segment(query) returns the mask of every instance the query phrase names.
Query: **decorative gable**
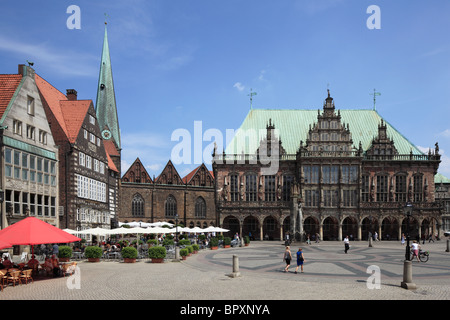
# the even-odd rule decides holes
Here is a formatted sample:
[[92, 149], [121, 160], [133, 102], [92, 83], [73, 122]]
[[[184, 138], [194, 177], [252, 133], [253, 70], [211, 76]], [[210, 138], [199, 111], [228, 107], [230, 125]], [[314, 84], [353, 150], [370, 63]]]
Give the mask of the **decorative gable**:
[[324, 103], [322, 115], [318, 109], [317, 122], [309, 126], [309, 130], [306, 141], [306, 145], [303, 145], [303, 142], [300, 143], [300, 151], [305, 152], [309, 152], [312, 156], [315, 153], [323, 155], [325, 153], [337, 155], [339, 153], [352, 151], [353, 142], [351, 133], [349, 127], [349, 125], [341, 122], [341, 117], [339, 109], [336, 115], [333, 99], [328, 90], [328, 96]]
[[263, 157], [270, 157], [277, 154], [280, 155], [286, 154], [286, 152], [282, 145], [282, 143], [280, 139], [274, 124], [272, 123], [272, 119], [269, 119], [269, 123], [266, 126], [266, 136], [260, 142], [259, 148], [257, 150], [257, 154], [260, 158]]
[[196, 186], [210, 186], [210, 187], [214, 186], [214, 179], [211, 173], [203, 163], [201, 166], [200, 166], [195, 169], [185, 177], [183, 179], [184, 182], [189, 185]]
[[124, 175], [122, 179], [124, 182], [145, 183], [152, 183], [152, 181], [148, 173], [139, 158], [137, 158]]
[[166, 166], [162, 172], [158, 177], [156, 180], [156, 184], [161, 184], [180, 185], [184, 184], [180, 176], [170, 160], [169, 161]]
[[387, 132], [387, 127], [382, 118], [381, 123], [378, 127], [378, 136], [372, 140], [372, 143], [370, 147], [367, 151], [366, 154], [370, 156], [388, 156], [397, 155], [398, 153], [393, 140], [388, 137]]

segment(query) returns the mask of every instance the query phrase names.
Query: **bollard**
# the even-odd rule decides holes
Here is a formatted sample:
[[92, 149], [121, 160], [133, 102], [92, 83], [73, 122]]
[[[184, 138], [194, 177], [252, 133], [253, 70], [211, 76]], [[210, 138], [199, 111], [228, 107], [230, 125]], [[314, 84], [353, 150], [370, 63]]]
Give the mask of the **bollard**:
[[369, 247], [373, 247], [372, 243], [372, 239], [370, 236], [369, 241]]
[[180, 249], [177, 245], [175, 248], [175, 258], [171, 261], [174, 262], [179, 262], [181, 261], [180, 250]]
[[403, 281], [401, 283], [401, 287], [409, 290], [413, 290], [416, 289], [416, 285], [412, 282], [412, 261], [405, 260], [404, 263], [403, 277]]
[[446, 252], [450, 252], [450, 239], [447, 239], [447, 247]]
[[233, 267], [232, 272], [229, 276], [233, 278], [238, 277], [240, 277], [239, 266], [239, 262], [238, 257], [237, 255], [233, 255]]

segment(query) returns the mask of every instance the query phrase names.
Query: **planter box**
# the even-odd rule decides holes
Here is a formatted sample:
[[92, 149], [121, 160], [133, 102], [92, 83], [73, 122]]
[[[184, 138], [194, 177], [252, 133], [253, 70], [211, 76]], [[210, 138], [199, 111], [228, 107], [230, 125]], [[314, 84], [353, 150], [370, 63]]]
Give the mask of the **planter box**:
[[224, 248], [230, 248], [232, 246], [230, 245], [224, 245]]
[[88, 258], [88, 261], [91, 262], [99, 262], [100, 260], [100, 258]]
[[59, 261], [62, 262], [69, 262], [70, 260], [70, 258], [68, 257], [64, 258], [59, 258]]
[[211, 250], [218, 250], [218, 246], [213, 246], [215, 247], [211, 247]]
[[136, 261], [136, 259], [134, 258], [124, 258], [124, 263], [135, 263]]
[[187, 258], [187, 256], [182, 256], [182, 260], [186, 260]]
[[162, 263], [164, 262], [164, 258], [153, 258], [151, 259], [152, 263]]
[[245, 246], [249, 246], [249, 243], [246, 243]]

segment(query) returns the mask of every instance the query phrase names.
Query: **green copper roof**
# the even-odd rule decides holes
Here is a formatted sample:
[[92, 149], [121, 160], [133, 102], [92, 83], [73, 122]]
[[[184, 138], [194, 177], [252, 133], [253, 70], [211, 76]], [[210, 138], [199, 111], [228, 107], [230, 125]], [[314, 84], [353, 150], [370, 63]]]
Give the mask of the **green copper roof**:
[[109, 49], [107, 34], [107, 29], [105, 24], [105, 29], [103, 46], [98, 85], [96, 104], [96, 110], [97, 118], [101, 130], [103, 130], [106, 125], [111, 132], [112, 136], [116, 143], [119, 150], [121, 147], [120, 134], [117, 109], [115, 95], [111, 63]]
[[[266, 135], [266, 127], [270, 119], [276, 130], [279, 130], [279, 136], [281, 139], [282, 145], [287, 154], [295, 154], [300, 146], [300, 140], [305, 143], [310, 126], [317, 122], [318, 110], [286, 109], [251, 109], [234, 137], [225, 150], [226, 154], [254, 154], [259, 145], [259, 141]], [[386, 124], [388, 137], [393, 139], [395, 146], [400, 154], [408, 154], [412, 151], [415, 154], [423, 154], [420, 150], [394, 128], [374, 110], [344, 110], [340, 109], [341, 121], [345, 126], [349, 125], [349, 129], [351, 133], [354, 147], [358, 148], [361, 141], [364, 152], [368, 149], [372, 143], [372, 139], [378, 135], [378, 127], [381, 122], [381, 118]], [[252, 130], [259, 137], [256, 139], [250, 139], [247, 137]], [[320, 110], [321, 115], [324, 110]]]
[[446, 183], [450, 183], [450, 179], [443, 175], [439, 173], [435, 175], [434, 180], [435, 184]]

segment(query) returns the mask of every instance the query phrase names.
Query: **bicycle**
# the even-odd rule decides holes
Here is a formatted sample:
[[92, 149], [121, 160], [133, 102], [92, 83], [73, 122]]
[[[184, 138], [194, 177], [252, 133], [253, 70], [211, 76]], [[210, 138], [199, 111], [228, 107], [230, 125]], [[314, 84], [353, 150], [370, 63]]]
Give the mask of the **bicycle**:
[[[429, 258], [429, 253], [430, 252], [426, 251], [419, 250], [419, 252], [418, 256], [420, 261], [423, 262], [427, 262]], [[410, 259], [412, 262], [414, 255], [413, 251], [412, 250], [411, 253], [411, 259]]]

